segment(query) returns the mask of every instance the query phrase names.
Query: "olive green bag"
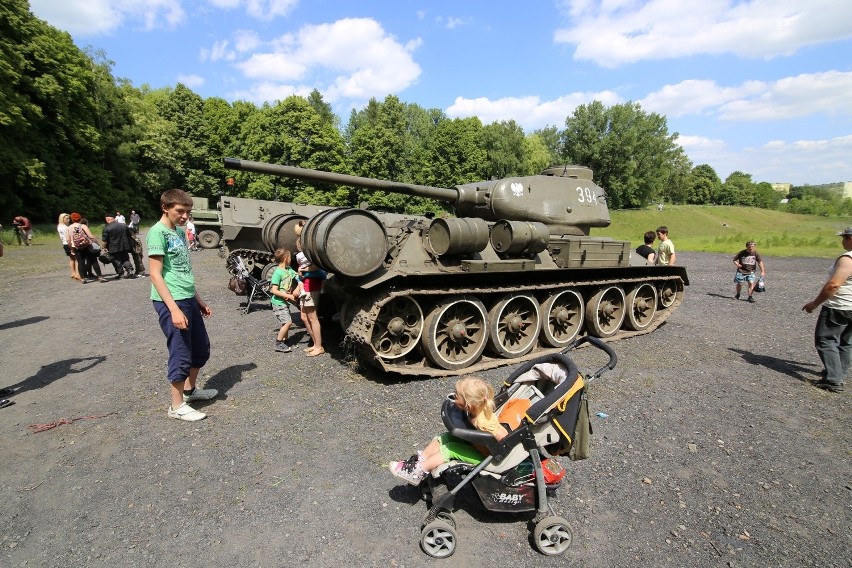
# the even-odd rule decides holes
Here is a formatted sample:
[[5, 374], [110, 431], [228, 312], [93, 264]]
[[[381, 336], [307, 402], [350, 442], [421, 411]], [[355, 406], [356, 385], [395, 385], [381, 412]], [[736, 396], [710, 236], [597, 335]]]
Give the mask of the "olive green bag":
[[589, 413], [588, 397], [587, 390], [584, 389], [581, 396], [578, 412], [578, 416], [575, 428], [573, 443], [569, 455], [570, 459], [575, 461], [585, 459], [590, 456], [590, 439], [592, 434], [592, 430]]

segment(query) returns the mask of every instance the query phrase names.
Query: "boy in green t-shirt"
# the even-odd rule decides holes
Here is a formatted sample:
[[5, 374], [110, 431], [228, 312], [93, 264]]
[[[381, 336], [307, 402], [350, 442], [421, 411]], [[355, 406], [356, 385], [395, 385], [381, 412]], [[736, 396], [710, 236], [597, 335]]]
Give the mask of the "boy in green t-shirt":
[[179, 226], [186, 223], [193, 204], [192, 198], [184, 191], [172, 188], [161, 195], [162, 218], [148, 231], [147, 240], [151, 286], [151, 299], [159, 317], [160, 326], [167, 340], [167, 347], [169, 351], [167, 377], [171, 384], [171, 404], [168, 410], [168, 417], [186, 421], [197, 421], [205, 418], [206, 414], [189, 406], [189, 402], [213, 399], [219, 392], [215, 389], [196, 389], [197, 374], [210, 357], [210, 344], [203, 318], [212, 315], [211, 309], [202, 301], [195, 288], [195, 281], [190, 261], [185, 230]]
[[290, 311], [287, 301], [296, 302], [296, 296], [291, 291], [297, 275], [290, 265], [292, 256], [290, 250], [279, 248], [273, 253], [278, 265], [273, 273], [270, 282], [271, 286], [270, 291], [272, 295], [271, 302], [274, 314], [281, 325], [276, 337], [275, 352], [292, 352], [292, 347], [287, 342], [288, 333], [292, 323]]

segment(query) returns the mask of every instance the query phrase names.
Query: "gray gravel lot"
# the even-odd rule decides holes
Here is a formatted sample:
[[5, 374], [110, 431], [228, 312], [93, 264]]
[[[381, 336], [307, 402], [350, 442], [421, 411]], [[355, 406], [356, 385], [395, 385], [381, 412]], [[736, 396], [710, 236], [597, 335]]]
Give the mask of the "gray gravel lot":
[[[9, 248], [0, 262], [0, 335], [2, 343], [0, 387], [18, 387], [14, 405], [0, 410], [1, 479], [0, 566], [338, 566], [344, 564], [359, 566], [852, 566], [852, 541], [849, 537], [852, 485], [849, 391], [833, 395], [810, 386], [821, 368], [811, 340], [815, 317], [800, 310], [822, 284], [830, 259], [767, 258], [767, 292], [753, 305], [733, 300], [732, 267], [729, 255], [680, 253], [691, 280], [683, 306], [654, 334], [613, 343], [620, 365], [591, 386], [592, 412], [606, 412], [607, 419], [593, 417], [592, 458], [573, 464], [553, 506], [574, 526], [574, 545], [563, 557], [545, 558], [530, 547], [528, 517], [487, 513], [469, 492], [458, 501], [458, 550], [449, 560], [432, 561], [418, 549], [419, 529], [426, 510], [413, 487], [399, 486], [384, 468], [388, 460], [406, 457], [441, 429], [439, 407], [455, 379], [401, 379], [358, 368], [336, 344], [341, 337], [328, 330], [330, 354], [316, 358], [272, 352], [274, 318], [265, 305], [244, 316], [237, 311], [239, 299], [227, 290], [224, 262], [209, 250], [193, 256], [202, 294], [215, 311], [208, 324], [214, 352], [201, 381], [220, 390], [219, 398], [202, 407], [210, 418], [192, 424], [167, 419], [168, 385], [164, 378], [165, 345], [148, 298], [149, 279], [79, 285], [69, 279], [61, 248]], [[591, 349], [576, 354], [581, 370], [597, 368], [604, 360]], [[37, 434], [29, 425], [82, 418]], [[483, 374], [496, 385], [513, 369], [506, 367]]]

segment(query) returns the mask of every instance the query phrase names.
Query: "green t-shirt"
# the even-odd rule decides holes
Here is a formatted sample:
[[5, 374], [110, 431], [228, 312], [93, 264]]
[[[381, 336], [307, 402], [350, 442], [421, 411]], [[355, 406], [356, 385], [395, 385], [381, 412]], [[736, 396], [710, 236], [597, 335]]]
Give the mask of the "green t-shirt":
[[[186, 236], [183, 228], [177, 226], [175, 230], [170, 229], [160, 221], [150, 228], [147, 234], [147, 240], [148, 256], [162, 256], [162, 275], [166, 285], [174, 300], [180, 300], [195, 297], [195, 282], [189, 255]], [[151, 299], [157, 301], [163, 301], [153, 284], [151, 288]]]
[[[284, 270], [277, 266], [270, 280], [271, 286], [278, 286], [279, 290], [285, 292], [289, 292], [292, 286], [293, 279], [297, 277], [296, 273], [292, 268], [288, 267]], [[278, 296], [273, 295], [270, 301], [272, 305], [283, 305], [287, 302]]]

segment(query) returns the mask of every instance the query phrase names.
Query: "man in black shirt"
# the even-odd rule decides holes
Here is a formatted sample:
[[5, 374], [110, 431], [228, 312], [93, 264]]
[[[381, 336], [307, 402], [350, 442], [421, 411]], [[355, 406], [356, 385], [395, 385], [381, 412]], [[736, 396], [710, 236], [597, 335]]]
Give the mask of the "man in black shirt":
[[656, 254], [654, 248], [650, 245], [655, 241], [656, 235], [655, 231], [649, 231], [644, 234], [644, 244], [636, 248], [636, 253], [645, 258], [650, 264], [654, 264]]

